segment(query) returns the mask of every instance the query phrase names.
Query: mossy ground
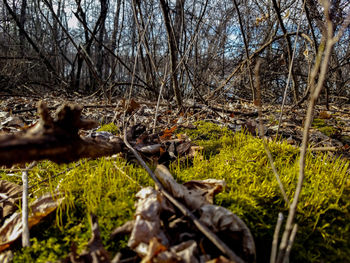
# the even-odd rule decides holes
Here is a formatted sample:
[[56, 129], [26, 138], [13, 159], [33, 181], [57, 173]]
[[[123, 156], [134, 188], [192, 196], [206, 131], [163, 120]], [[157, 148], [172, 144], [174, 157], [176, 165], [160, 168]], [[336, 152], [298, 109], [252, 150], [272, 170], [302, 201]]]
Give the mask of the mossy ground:
[[337, 133], [338, 131], [338, 129], [328, 124], [327, 123], [324, 119], [321, 119], [315, 118], [312, 123], [312, 126], [317, 129], [322, 133], [326, 135], [327, 136], [331, 137]]
[[[14, 262], [39, 262], [54, 261], [67, 255], [73, 242], [78, 246], [78, 252], [83, 250], [90, 237], [90, 228], [88, 218], [89, 212], [94, 212], [98, 217], [103, 241], [106, 248], [112, 254], [126, 246], [127, 238], [116, 241], [110, 241], [109, 236], [112, 230], [133, 217], [135, 194], [142, 186], [153, 185], [144, 169], [127, 164], [123, 159], [109, 160], [102, 158], [94, 161], [89, 161], [76, 168], [32, 189], [35, 197], [48, 190], [53, 191], [57, 186], [66, 193], [66, 200], [54, 216], [42, 223], [38, 232], [36, 227], [31, 232], [32, 248], [18, 249], [15, 254]], [[216, 197], [216, 203], [228, 208], [242, 218], [250, 228], [256, 241], [258, 262], [267, 262], [278, 212], [282, 212], [286, 217], [289, 209], [284, 202], [275, 178], [269, 165], [261, 140], [244, 133], [233, 133], [229, 130], [210, 123], [199, 122], [194, 130], [179, 131], [189, 135], [199, 144], [205, 147], [203, 157], [198, 156], [192, 161], [171, 164], [171, 171], [179, 182], [197, 179], [219, 178], [226, 180], [227, 189]], [[350, 183], [347, 163], [339, 159], [333, 159], [325, 155], [310, 156], [307, 157], [305, 183], [299, 204], [296, 221], [300, 225], [292, 252], [291, 262], [350, 262]], [[283, 142], [270, 142], [269, 146], [282, 181], [290, 200], [293, 196], [298, 174], [298, 149]], [[48, 162], [42, 162], [30, 175], [30, 185], [47, 178], [51, 177], [66, 169], [66, 165], [59, 166]], [[5, 177], [10, 180], [20, 182], [20, 177]]]
[[106, 131], [112, 133], [114, 135], [118, 135], [120, 132], [119, 128], [113, 123], [106, 123], [108, 124], [104, 124], [96, 131]]

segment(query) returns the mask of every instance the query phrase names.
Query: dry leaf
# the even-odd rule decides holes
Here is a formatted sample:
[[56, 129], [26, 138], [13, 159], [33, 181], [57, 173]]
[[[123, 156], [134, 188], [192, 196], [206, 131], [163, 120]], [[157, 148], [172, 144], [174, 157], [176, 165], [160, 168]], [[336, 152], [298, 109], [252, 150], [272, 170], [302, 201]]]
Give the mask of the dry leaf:
[[169, 129], [165, 129], [163, 132], [163, 135], [159, 137], [163, 140], [167, 140], [171, 139], [172, 136], [177, 127], [178, 126], [173, 126], [173, 127]]
[[209, 204], [213, 204], [215, 195], [223, 191], [224, 187], [226, 187], [226, 184], [224, 180], [211, 179], [208, 179], [204, 180], [193, 180], [186, 182], [183, 184], [189, 191], [193, 191], [193, 190], [199, 193], [208, 203]]
[[[0, 180], [0, 196], [1, 200], [6, 199], [6, 201], [2, 201], [0, 204], [0, 222], [9, 215], [13, 213], [17, 208], [16, 203], [21, 199], [22, 187], [18, 185], [4, 180]], [[9, 199], [10, 196], [14, 196], [10, 198]]]
[[230, 245], [239, 256], [247, 262], [255, 262], [255, 255], [256, 253], [254, 240], [252, 235], [249, 229], [243, 221], [237, 216], [225, 208], [223, 207], [212, 205], [205, 205], [200, 208], [200, 221], [213, 231], [215, 233], [223, 240], [230, 240]]
[[[140, 104], [133, 99], [132, 98], [127, 106], [126, 112], [129, 113], [131, 113], [137, 109], [140, 108]], [[126, 104], [126, 100], [124, 99], [122, 99], [121, 104], [124, 108]]]
[[136, 149], [140, 152], [146, 154], [155, 154], [159, 153], [161, 148], [161, 144], [156, 144], [152, 145], [144, 146], [139, 149]]
[[153, 258], [157, 256], [160, 252], [166, 251], [167, 249], [164, 245], [157, 240], [157, 238], [153, 237], [150, 241], [148, 248], [147, 255], [142, 259], [141, 263], [151, 263], [153, 262]]
[[165, 189], [171, 193], [174, 197], [183, 201], [190, 210], [195, 210], [201, 207], [206, 204], [211, 204], [213, 199], [213, 195], [221, 191], [225, 184], [222, 180], [218, 180], [196, 181], [189, 182], [184, 185], [179, 184], [175, 181], [167, 168], [163, 165], [158, 165], [155, 171], [155, 174]]
[[197, 243], [193, 240], [188, 240], [177, 245], [170, 247], [170, 249], [166, 251], [159, 253], [155, 258], [154, 262], [167, 262], [171, 263], [175, 262], [188, 263], [198, 263], [198, 261], [196, 257], [198, 254], [198, 248]]
[[322, 119], [331, 119], [332, 118], [331, 114], [330, 114], [326, 111], [321, 111], [319, 114], [319, 118]]
[[[128, 246], [135, 249], [138, 253], [142, 253], [144, 244], [149, 244], [150, 240], [154, 237], [158, 238], [162, 244], [167, 245], [168, 241], [164, 233], [161, 229], [161, 224], [159, 216], [162, 209], [169, 209], [164, 198], [160, 194], [160, 193], [151, 187], [147, 187], [140, 190], [136, 195], [138, 199], [136, 211], [135, 214], [136, 218], [134, 223], [134, 227], [131, 234], [130, 238], [128, 242]], [[142, 247], [135, 248], [139, 246]]]
[[[30, 206], [30, 212], [28, 222], [30, 228], [37, 224], [44, 218], [58, 207], [58, 206], [64, 199], [59, 193], [55, 193], [53, 196], [49, 193], [40, 197], [36, 200]], [[22, 214], [17, 212], [13, 214], [10, 218], [8, 218], [0, 229], [0, 251], [2, 251], [10, 246], [15, 240], [21, 236], [22, 232]]]
[[190, 149], [192, 145], [192, 143], [190, 142], [184, 142], [180, 144], [176, 147], [176, 152], [177, 152], [179, 156], [181, 156], [190, 151]]

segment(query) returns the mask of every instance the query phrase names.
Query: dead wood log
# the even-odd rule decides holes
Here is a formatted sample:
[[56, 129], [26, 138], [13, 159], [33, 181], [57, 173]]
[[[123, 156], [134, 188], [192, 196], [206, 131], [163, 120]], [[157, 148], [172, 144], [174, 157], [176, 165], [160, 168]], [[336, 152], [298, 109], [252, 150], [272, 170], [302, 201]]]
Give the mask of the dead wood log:
[[97, 126], [96, 121], [84, 120], [81, 119], [81, 115], [82, 107], [77, 105], [67, 103], [63, 105], [57, 111], [54, 118], [52, 118], [46, 105], [44, 102], [39, 102], [38, 109], [40, 120], [34, 126], [27, 130], [16, 134], [0, 136], [0, 165], [5, 165], [9, 166], [18, 163], [22, 163], [46, 159], [59, 163], [65, 163], [75, 161], [81, 158], [95, 158], [103, 156], [107, 156], [118, 153], [123, 151], [124, 147], [122, 139], [116, 138], [111, 141], [103, 141], [99, 139], [81, 137], [78, 133], [80, 129], [90, 129]]

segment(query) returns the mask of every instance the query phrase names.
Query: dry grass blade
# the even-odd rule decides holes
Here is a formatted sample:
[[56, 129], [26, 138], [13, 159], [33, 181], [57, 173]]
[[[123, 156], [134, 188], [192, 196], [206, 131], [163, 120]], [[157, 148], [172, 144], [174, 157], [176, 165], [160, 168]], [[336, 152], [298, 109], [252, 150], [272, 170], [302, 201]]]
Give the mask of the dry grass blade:
[[273, 158], [266, 142], [263, 137], [264, 137], [264, 130], [263, 125], [262, 114], [261, 103], [262, 105], [261, 98], [261, 91], [259, 74], [259, 70], [261, 62], [259, 61], [258, 61], [255, 67], [256, 88], [257, 94], [258, 109], [259, 119], [259, 130], [260, 138], [262, 139], [263, 145], [269, 160], [272, 169], [278, 183], [280, 189], [283, 196], [284, 200], [289, 207], [290, 204], [288, 198], [284, 189], [284, 187], [280, 179], [280, 177], [274, 164]]

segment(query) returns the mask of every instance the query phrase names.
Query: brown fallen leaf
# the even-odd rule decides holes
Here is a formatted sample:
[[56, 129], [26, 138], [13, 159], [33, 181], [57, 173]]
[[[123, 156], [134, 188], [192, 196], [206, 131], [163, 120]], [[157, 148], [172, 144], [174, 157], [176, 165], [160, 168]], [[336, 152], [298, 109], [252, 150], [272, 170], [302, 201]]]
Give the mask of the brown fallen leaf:
[[188, 183], [184, 185], [178, 184], [174, 179], [168, 169], [163, 165], [158, 165], [155, 171], [155, 174], [166, 190], [170, 192], [174, 197], [183, 201], [190, 210], [195, 210], [201, 207], [206, 204], [211, 204], [213, 201], [213, 195], [223, 190], [225, 183], [221, 180], [214, 180], [212, 179], [208, 181], [193, 181]]
[[205, 205], [200, 208], [200, 221], [203, 223], [214, 232], [218, 234], [218, 235], [222, 240], [229, 241], [231, 245], [239, 256], [247, 262], [255, 262], [255, 255], [256, 253], [254, 240], [252, 235], [249, 229], [243, 221], [236, 215], [231, 212], [226, 208], [214, 205]]
[[182, 185], [178, 184], [173, 178], [168, 169], [162, 165], [158, 165], [155, 171], [155, 174], [165, 189], [171, 193], [176, 198], [185, 203], [190, 210], [199, 210], [200, 220], [204, 224], [215, 233], [224, 241], [231, 244], [237, 254], [243, 259], [248, 262], [255, 262], [255, 244], [250, 230], [240, 218], [228, 210], [220, 206], [212, 205], [213, 201], [214, 195], [222, 190], [225, 185], [224, 181], [211, 179], [204, 181], [191, 181]]
[[161, 140], [169, 140], [172, 136], [177, 127], [178, 126], [173, 126], [173, 127], [169, 129], [165, 129], [163, 132], [163, 135], [161, 136], [160, 137]]
[[17, 209], [16, 203], [21, 199], [22, 187], [16, 184], [4, 180], [0, 180], [0, 200], [4, 200], [6, 201], [1, 201], [0, 206], [0, 222], [1, 222], [8, 216], [15, 212]]
[[197, 263], [199, 262], [196, 257], [198, 256], [198, 248], [197, 243], [193, 240], [188, 240], [177, 245], [170, 247], [170, 249], [166, 251], [159, 253], [155, 259], [158, 262], [173, 262], [192, 263]]
[[[144, 245], [148, 245], [150, 241], [153, 237], [157, 237], [163, 245], [167, 245], [168, 241], [162, 229], [161, 231], [160, 212], [163, 209], [169, 209], [164, 198], [160, 194], [160, 193], [151, 187], [147, 187], [140, 190], [136, 195], [138, 199], [136, 206], [134, 225], [130, 238], [128, 242], [128, 246], [136, 251], [137, 253], [142, 254], [145, 252]], [[138, 248], [136, 247], [141, 246]]]
[[204, 180], [192, 180], [184, 183], [183, 185], [190, 191], [194, 190], [204, 197], [208, 204], [213, 204], [215, 195], [223, 191], [223, 190], [226, 186], [226, 182], [223, 180], [211, 179], [208, 179]]
[[[55, 210], [64, 199], [59, 192], [52, 195], [48, 193], [35, 200], [30, 207], [30, 212], [28, 220], [29, 229], [30, 228], [37, 224], [44, 218], [49, 214]], [[12, 243], [20, 237], [22, 233], [22, 214], [17, 212], [13, 214], [10, 218], [8, 218], [0, 229], [0, 251], [2, 251], [9, 247]]]
[[152, 263], [154, 258], [160, 253], [167, 250], [167, 249], [163, 244], [159, 242], [157, 238], [153, 237], [150, 241], [149, 244], [147, 254], [142, 260], [141, 263]]
[[319, 118], [322, 119], [331, 119], [332, 118], [331, 114], [326, 111], [321, 111], [319, 114]]

